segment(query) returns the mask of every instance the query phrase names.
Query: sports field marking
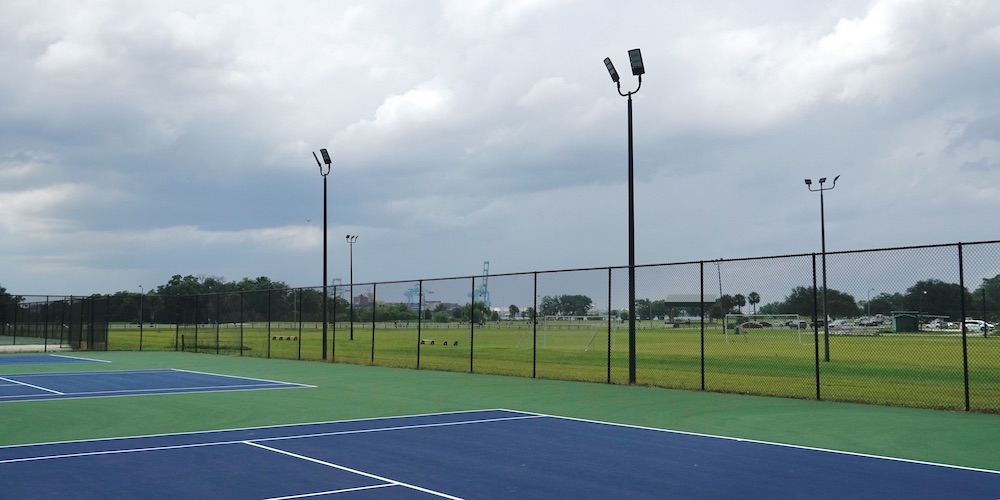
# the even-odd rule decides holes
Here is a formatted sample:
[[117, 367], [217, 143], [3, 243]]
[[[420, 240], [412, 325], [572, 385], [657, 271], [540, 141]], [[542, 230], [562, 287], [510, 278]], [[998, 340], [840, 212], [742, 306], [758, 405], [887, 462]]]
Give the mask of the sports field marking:
[[15, 380], [5, 377], [0, 377], [0, 380], [2, 380], [18, 386], [23, 386], [59, 395], [63, 395], [64, 393], [40, 386], [31, 384], [24, 382]]
[[[316, 387], [310, 385], [192, 371], [168, 369], [152, 370], [135, 370], [12, 374], [3, 375], [2, 380], [12, 383], [8, 385], [0, 385], [0, 402], [34, 401], [53, 399], [70, 399], [94, 397], [112, 397], [182, 393], [203, 393], [254, 390]], [[25, 388], [34, 389], [34, 392], [25, 392]]]
[[924, 461], [862, 453], [792, 444], [726, 436], [651, 427], [594, 420], [530, 412], [526, 412], [539, 417], [545, 417], [603, 425], [653, 431], [698, 437], [717, 439], [758, 444], [827, 453], [916, 464], [1000, 475], [1000, 471]]
[[62, 355], [56, 354], [52, 354], [49, 356], [60, 358], [64, 358], [72, 360], [77, 360], [89, 362], [93, 362], [112, 363], [111, 361], [98, 359], [80, 357], [76, 356]]
[[[184, 444], [117, 449], [6, 459], [0, 460], [0, 464], [91, 456], [124, 454], [215, 446], [301, 439], [405, 430], [486, 423], [547, 417], [545, 415], [525, 414], [508, 417], [486, 418], [449, 422], [435, 422], [431, 423], [368, 428], [342, 431], [334, 431], [293, 434], [248, 440], [244, 439], [236, 439]], [[39, 447], [50, 445], [107, 441], [130, 440], [160, 437], [180, 437], [189, 435], [251, 431], [257, 429], [273, 429], [296, 426], [314, 426], [354, 422], [359, 422], [426, 417], [464, 413], [490, 411], [519, 412], [508, 410], [470, 410], [472, 411], [390, 417], [375, 419], [362, 419], [267, 427], [215, 430], [196, 433], [166, 434], [117, 438], [107, 438], [96, 440], [66, 441], [57, 443], [44, 443], [24, 445], [8, 445], [0, 448]]]
[[[956, 497], [997, 499], [1000, 491], [1000, 473], [989, 471], [807, 447], [551, 415], [498, 409], [177, 434], [7, 447], [0, 448], [0, 472], [10, 480], [10, 492], [38, 487], [31, 478], [58, 474], [63, 480], [45, 486], [50, 495], [71, 494], [82, 500], [112, 496], [140, 488], [144, 481], [155, 480], [168, 463], [182, 480], [174, 493], [203, 489], [216, 498], [295, 499], [400, 487], [395, 496], [432, 495], [440, 498], [575, 497], [713, 498], [738, 496], [840, 498], [853, 496], [927, 498]], [[240, 476], [218, 475], [218, 463], [248, 471]], [[94, 475], [107, 478], [103, 483], [89, 481]], [[113, 473], [119, 470], [132, 470], [127, 476]]]
[[38, 364], [84, 363], [87, 362], [95, 362], [110, 363], [110, 361], [65, 355], [51, 354], [2, 354], [0, 357], [0, 366], [5, 365]]
[[244, 444], [250, 445], [276, 453], [319, 464], [374, 479], [392, 484], [393, 485], [401, 486], [448, 499], [455, 500], [463, 500], [460, 498], [425, 488], [373, 474], [340, 465], [282, 450], [263, 445], [250, 441], [243, 441]]

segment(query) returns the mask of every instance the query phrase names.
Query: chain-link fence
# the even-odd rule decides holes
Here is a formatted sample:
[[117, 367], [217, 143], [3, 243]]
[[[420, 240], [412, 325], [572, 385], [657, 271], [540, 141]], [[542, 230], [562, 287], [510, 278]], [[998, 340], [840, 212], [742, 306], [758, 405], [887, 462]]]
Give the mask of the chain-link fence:
[[[333, 361], [348, 363], [612, 383], [909, 406], [1000, 412], [1000, 343], [993, 326], [1000, 318], [1000, 241], [637, 266], [634, 308], [629, 302], [628, 268], [615, 267], [332, 286], [325, 301], [322, 288], [281, 289], [185, 296], [129, 295], [96, 298], [30, 297], [0, 307], [0, 343], [124, 350], [181, 350], [232, 355]], [[324, 302], [329, 322], [323, 328]]]
[[0, 351], [56, 351], [66, 349], [89, 350], [106, 350], [109, 330], [107, 316], [113, 305], [107, 296], [79, 297], [49, 296], [30, 296], [14, 301], [0, 301]]

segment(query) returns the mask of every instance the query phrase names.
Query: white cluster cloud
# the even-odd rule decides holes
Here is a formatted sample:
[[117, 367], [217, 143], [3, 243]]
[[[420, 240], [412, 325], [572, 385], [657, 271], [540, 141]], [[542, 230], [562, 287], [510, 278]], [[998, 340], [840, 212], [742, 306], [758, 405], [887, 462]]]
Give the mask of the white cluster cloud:
[[[327, 147], [335, 159], [328, 181], [331, 242], [341, 245], [342, 233], [362, 234], [356, 249], [356, 280], [378, 280], [475, 274], [481, 260], [492, 260], [498, 273], [625, 263], [625, 108], [600, 61], [610, 55], [622, 74], [622, 91], [634, 89], [625, 52], [642, 47], [647, 73], [635, 100], [638, 259], [646, 263], [815, 251], [816, 199], [802, 187], [802, 178], [842, 175], [827, 212], [831, 247], [840, 249], [995, 239], [1000, 228], [988, 215], [1000, 205], [994, 179], [1000, 169], [1000, 5], [986, 0], [859, 0], [806, 3], [784, 0], [739, 4], [717, 0], [688, 4], [632, 0], [624, 4], [555, 0], [444, 0], [440, 2], [171, 2], [159, 4], [87, 0], [68, 8], [56, 0], [0, 4], [0, 207], [0, 286], [24, 293], [93, 293], [161, 284], [174, 274], [269, 277], [296, 285], [317, 285], [322, 236], [321, 181], [310, 153]], [[346, 275], [346, 263], [334, 246], [333, 275]], [[911, 219], [923, 220], [920, 232], [906, 230]]]

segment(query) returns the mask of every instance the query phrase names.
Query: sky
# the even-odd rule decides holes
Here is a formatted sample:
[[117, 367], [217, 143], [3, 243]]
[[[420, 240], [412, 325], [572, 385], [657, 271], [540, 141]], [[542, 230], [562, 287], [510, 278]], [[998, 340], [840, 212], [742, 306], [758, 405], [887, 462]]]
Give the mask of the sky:
[[323, 285], [323, 181], [312, 153], [327, 148], [334, 159], [328, 181], [329, 278], [348, 281], [351, 257], [345, 235], [354, 233], [353, 272], [355, 283], [479, 275], [488, 260], [491, 274], [627, 265], [627, 100], [619, 95], [602, 62], [611, 57], [626, 93], [638, 84], [629, 71], [627, 50], [640, 47], [646, 71], [634, 100], [636, 263], [647, 264], [804, 253], [820, 251], [820, 199], [802, 180], [841, 177], [824, 196], [827, 250], [834, 251], [1000, 239], [1000, 2], [989, 0], [818, 0], [580, 1], [564, 0], [164, 1], [160, 2], [7, 0], [0, 5], [0, 285], [15, 294], [86, 294], [149, 290], [177, 275], [212, 276], [231, 281], [266, 276], [294, 287]]

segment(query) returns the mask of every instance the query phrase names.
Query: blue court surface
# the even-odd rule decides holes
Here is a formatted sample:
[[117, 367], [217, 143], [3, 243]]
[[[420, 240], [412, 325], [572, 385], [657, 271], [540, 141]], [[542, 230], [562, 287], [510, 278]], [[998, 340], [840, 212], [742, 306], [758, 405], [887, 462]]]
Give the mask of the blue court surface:
[[0, 447], [0, 481], [6, 494], [14, 498], [273, 499], [322, 498], [460, 498], [479, 499], [502, 498], [817, 498], [1000, 499], [1000, 473], [879, 457], [637, 427], [504, 410], [479, 411], [126, 438]]
[[0, 402], [6, 402], [77, 398], [200, 392], [313, 387], [307, 385], [173, 369], [135, 370], [80, 372], [11, 374], [0, 375]]
[[99, 362], [110, 363], [108, 361], [84, 358], [66, 355], [46, 354], [20, 354], [8, 355], [0, 355], [0, 365], [44, 364], [69, 363], [84, 363]]

